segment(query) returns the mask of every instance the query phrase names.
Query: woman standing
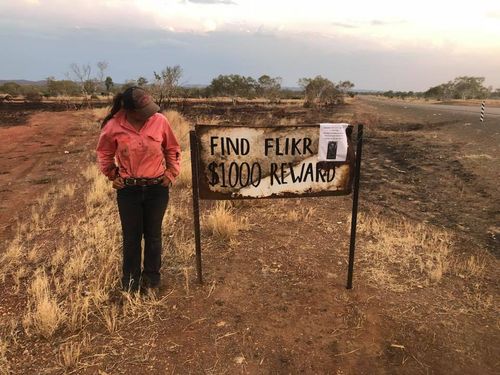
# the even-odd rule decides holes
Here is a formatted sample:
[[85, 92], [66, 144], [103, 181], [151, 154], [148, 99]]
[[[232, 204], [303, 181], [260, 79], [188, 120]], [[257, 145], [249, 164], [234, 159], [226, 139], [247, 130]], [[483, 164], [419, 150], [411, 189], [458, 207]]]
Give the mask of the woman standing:
[[[146, 91], [139, 87], [131, 87], [114, 97], [111, 111], [102, 122], [101, 132], [96, 150], [99, 168], [113, 183], [113, 188], [117, 189], [117, 200], [122, 229], [123, 242], [122, 289], [128, 291], [137, 291], [140, 287], [149, 288], [157, 288], [160, 284], [160, 275], [162, 244], [162, 222], [169, 198], [169, 189], [180, 171], [180, 147], [167, 118], [158, 112], [160, 108]], [[145, 241], [143, 267], [141, 271], [141, 244], [143, 236]]]

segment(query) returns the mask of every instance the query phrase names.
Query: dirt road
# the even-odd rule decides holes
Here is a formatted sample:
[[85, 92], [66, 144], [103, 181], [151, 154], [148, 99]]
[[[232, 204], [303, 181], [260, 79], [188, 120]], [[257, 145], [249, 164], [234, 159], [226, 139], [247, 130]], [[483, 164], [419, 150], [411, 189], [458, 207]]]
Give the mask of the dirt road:
[[[14, 224], [17, 219], [19, 212], [27, 208], [39, 196], [47, 190], [47, 186], [58, 185], [62, 188], [68, 175], [79, 173], [80, 154], [89, 147], [89, 136], [81, 127], [82, 122], [88, 121], [82, 112], [37, 112], [28, 116], [24, 123], [18, 125], [16, 121], [7, 119], [5, 123], [0, 123], [0, 138], [4, 140], [0, 145], [0, 233]], [[16, 114], [12, 112], [12, 118], [17, 118]]]
[[[469, 114], [475, 114], [479, 119], [479, 114], [481, 110], [481, 106], [468, 106], [458, 105], [436, 104], [415, 103], [409, 102], [405, 103], [400, 101], [391, 101], [390, 104], [392, 105], [399, 106], [404, 108], [408, 108], [423, 109], [431, 110], [438, 113], [443, 111], [456, 113], [460, 113], [465, 112]], [[496, 117], [500, 116], [500, 107], [495, 107], [485, 106], [485, 116], [490, 117], [488, 116]], [[373, 102], [382, 103], [387, 102], [387, 100], [378, 100], [372, 97], [361, 97], [362, 99]]]

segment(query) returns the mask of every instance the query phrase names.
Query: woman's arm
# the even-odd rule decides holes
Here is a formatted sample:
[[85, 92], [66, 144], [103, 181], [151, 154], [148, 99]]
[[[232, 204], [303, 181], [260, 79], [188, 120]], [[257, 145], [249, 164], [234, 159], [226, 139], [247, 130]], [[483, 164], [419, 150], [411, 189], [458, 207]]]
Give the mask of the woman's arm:
[[96, 150], [97, 156], [98, 165], [101, 172], [110, 180], [114, 180], [118, 175], [118, 168], [115, 163], [114, 158], [117, 146], [115, 140], [112, 135], [111, 128], [111, 124], [107, 123], [101, 132]]
[[166, 169], [164, 175], [173, 183], [179, 174], [180, 172], [180, 167], [181, 151], [180, 146], [171, 128], [171, 126], [167, 118], [164, 117], [165, 121], [164, 126], [164, 131], [162, 145], [165, 158], [166, 165]]

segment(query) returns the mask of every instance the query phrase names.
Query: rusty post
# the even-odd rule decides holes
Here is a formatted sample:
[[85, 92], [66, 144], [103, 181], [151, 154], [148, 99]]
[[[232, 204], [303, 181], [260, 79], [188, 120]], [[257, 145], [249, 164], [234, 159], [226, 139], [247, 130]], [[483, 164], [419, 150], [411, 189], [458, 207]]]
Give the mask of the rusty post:
[[196, 258], [196, 263], [198, 282], [203, 285], [202, 271], [201, 248], [200, 218], [199, 211], [199, 196], [198, 175], [199, 177], [198, 168], [198, 142], [196, 133], [193, 129], [190, 133], [191, 166], [192, 170], [192, 190], [193, 212]]
[[360, 180], [361, 160], [363, 137], [363, 124], [357, 124], [357, 138], [355, 173], [354, 178], [353, 201], [352, 211], [351, 226], [350, 244], [349, 255], [348, 276], [347, 281], [347, 289], [352, 289], [353, 270], [354, 266], [355, 244], [356, 237], [357, 217], [358, 207], [359, 185]]

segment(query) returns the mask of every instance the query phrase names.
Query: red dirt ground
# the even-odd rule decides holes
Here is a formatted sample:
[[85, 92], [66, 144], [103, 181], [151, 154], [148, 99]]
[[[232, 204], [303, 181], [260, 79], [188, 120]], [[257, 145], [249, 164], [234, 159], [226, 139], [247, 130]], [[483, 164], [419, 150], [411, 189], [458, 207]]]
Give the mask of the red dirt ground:
[[[164, 270], [167, 285], [165, 305], [152, 320], [140, 320], [111, 336], [101, 327], [95, 327], [95, 337], [92, 345], [98, 364], [78, 372], [92, 374], [297, 374], [494, 374], [498, 368], [499, 339], [498, 320], [493, 313], [478, 315], [460, 312], [462, 297], [471, 287], [456, 277], [446, 277], [437, 286], [398, 293], [382, 290], [362, 279], [356, 269], [354, 290], [345, 290], [348, 241], [346, 221], [350, 211], [351, 197], [247, 202], [238, 208], [241, 215], [247, 217], [250, 225], [232, 245], [216, 243], [205, 237], [203, 257], [205, 285], [197, 286], [194, 275], [190, 275], [191, 289], [186, 293], [184, 276], [173, 272], [167, 263]], [[43, 112], [34, 114], [25, 125], [0, 127], [0, 137], [6, 141], [0, 144], [0, 181], [1, 187], [0, 233], [8, 240], [18, 216], [25, 221], [29, 216], [29, 205], [51, 185], [69, 181], [78, 182], [77, 171], [92, 161], [98, 128], [86, 111], [53, 113]], [[373, 133], [367, 141], [360, 211], [383, 210], [388, 216], [402, 212], [451, 228], [464, 224], [470, 229], [464, 240], [493, 248], [496, 244], [476, 221], [489, 222], [486, 213], [461, 215], [460, 207], [451, 209], [445, 202], [455, 202], [453, 187], [446, 185], [442, 191], [433, 191], [431, 201], [424, 200], [427, 193], [410, 188], [416, 184], [403, 171], [416, 160], [402, 153], [411, 144], [418, 158], [430, 147], [438, 148], [445, 160], [416, 169], [415, 175], [425, 183], [432, 180], [437, 168], [445, 167], [449, 173], [473, 173], [462, 165], [458, 168], [444, 146], [433, 141], [432, 134], [444, 127], [444, 135], [451, 127], [442, 125], [422, 130], [423, 138], [405, 130], [397, 140], [385, 133]], [[21, 338], [19, 347], [10, 355], [14, 373], [60, 373], [53, 365], [59, 342]], [[0, 315], [11, 316], [22, 303], [8, 288], [3, 288]], [[328, 119], [341, 118], [348, 112], [355, 112], [359, 118], [381, 110], [373, 104], [359, 103]], [[386, 116], [401, 116], [390, 124], [402, 128], [415, 121], [416, 114], [402, 115], [396, 109], [384, 108]], [[288, 221], [281, 216], [291, 208], [304, 211], [311, 210], [314, 220]], [[490, 275], [485, 292], [499, 297], [495, 275]], [[480, 204], [490, 202], [495, 193], [488, 186]], [[78, 211], [80, 202], [76, 199], [68, 205], [70, 211]], [[380, 170], [376, 170], [380, 154], [387, 161]], [[380, 184], [391, 181], [387, 189], [380, 189]], [[202, 210], [209, 209], [210, 203], [202, 202]], [[170, 199], [179, 199], [175, 189]], [[308, 114], [308, 120], [318, 118], [313, 114]], [[464, 198], [473, 200], [473, 192]]]
[[85, 132], [80, 125], [87, 118], [83, 112], [38, 112], [31, 116], [25, 125], [9, 126], [9, 123], [2, 123], [0, 130], [0, 138], [4, 140], [0, 145], [0, 202], [0, 233], [10, 228], [17, 219], [18, 211], [34, 201], [35, 197], [46, 191], [47, 185], [62, 183], [66, 180], [68, 176], [78, 171], [82, 152], [87, 150], [91, 138]]

